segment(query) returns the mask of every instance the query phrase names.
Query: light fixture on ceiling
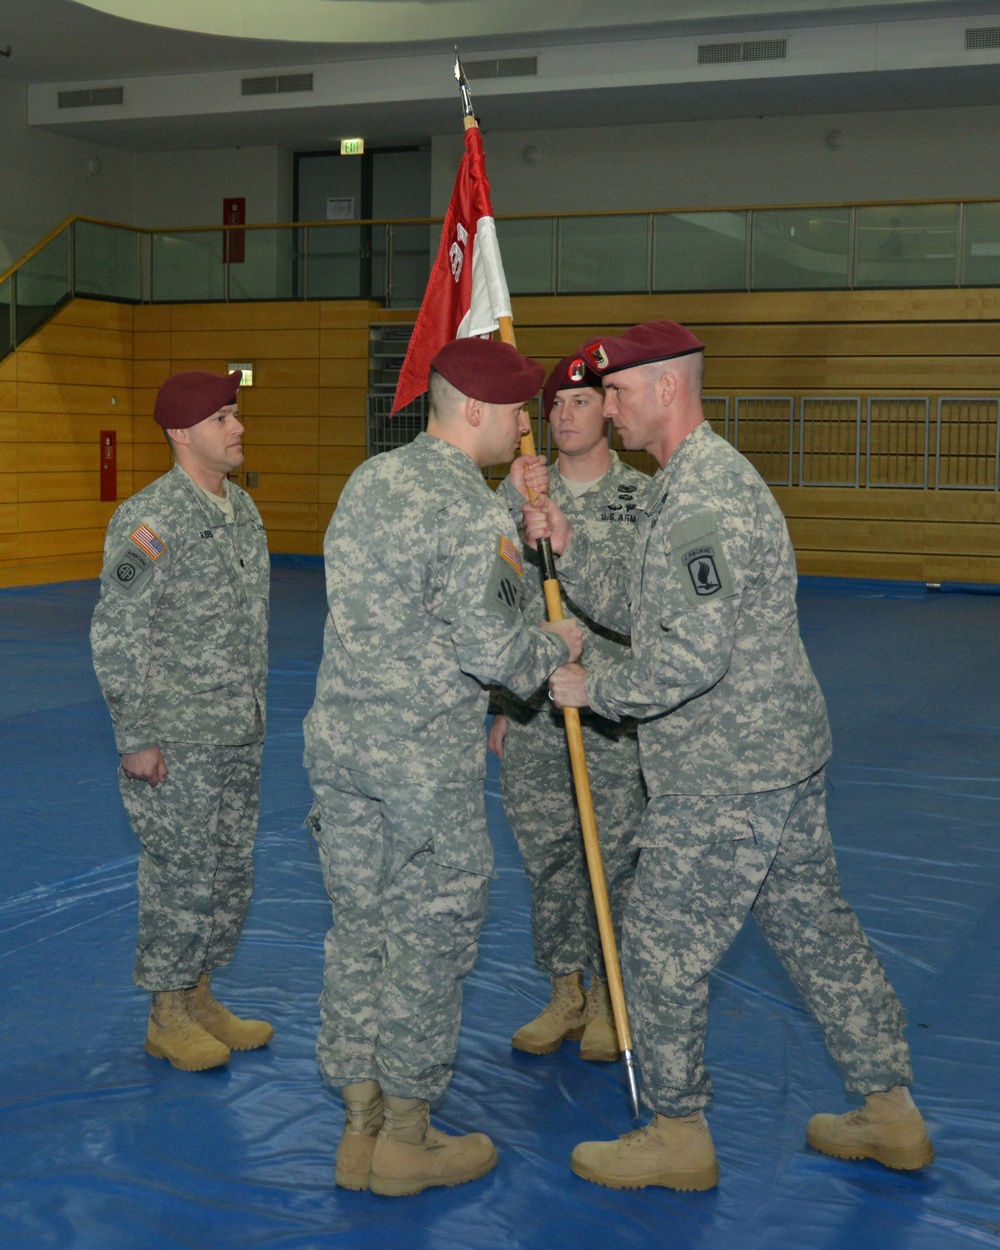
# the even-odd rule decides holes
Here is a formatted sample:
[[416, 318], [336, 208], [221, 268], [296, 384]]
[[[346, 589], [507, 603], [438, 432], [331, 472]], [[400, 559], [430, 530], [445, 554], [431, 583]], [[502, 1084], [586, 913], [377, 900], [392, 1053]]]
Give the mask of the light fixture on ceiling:
[[524, 162], [530, 165], [535, 165], [539, 163], [542, 155], [539, 147], [533, 144], [529, 144], [523, 149], [522, 156]]
[[827, 145], [831, 150], [838, 151], [844, 148], [847, 143], [847, 134], [841, 129], [835, 128], [826, 133], [825, 140]]
[[102, 168], [102, 162], [96, 155], [90, 157], [86, 163], [86, 168], [89, 174], [93, 176], [100, 175]]

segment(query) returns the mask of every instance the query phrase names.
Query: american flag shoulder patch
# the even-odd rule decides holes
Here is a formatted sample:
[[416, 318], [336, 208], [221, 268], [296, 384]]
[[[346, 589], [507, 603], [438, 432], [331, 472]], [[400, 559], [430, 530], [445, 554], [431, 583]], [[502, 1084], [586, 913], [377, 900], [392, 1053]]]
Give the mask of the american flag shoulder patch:
[[142, 524], [130, 534], [129, 538], [147, 554], [154, 561], [160, 557], [167, 549], [166, 544], [147, 525]]
[[505, 536], [500, 537], [499, 555], [503, 559], [514, 569], [519, 577], [523, 576], [523, 563], [521, 555], [517, 547], [510, 539]]

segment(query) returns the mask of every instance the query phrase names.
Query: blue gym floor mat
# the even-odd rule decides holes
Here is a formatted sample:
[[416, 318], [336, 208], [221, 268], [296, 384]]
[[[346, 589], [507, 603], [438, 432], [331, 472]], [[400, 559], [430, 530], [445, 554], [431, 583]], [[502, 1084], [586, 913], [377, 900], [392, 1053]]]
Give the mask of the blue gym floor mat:
[[311, 797], [301, 762], [301, 720], [312, 699], [324, 614], [322, 570], [316, 561], [285, 561], [274, 568], [270, 702], [255, 896], [238, 958], [215, 982], [231, 1006], [273, 1020], [277, 1037], [266, 1050], [235, 1055], [229, 1069], [185, 1075], [142, 1051], [148, 997], [132, 985], [136, 847], [118, 797], [110, 723], [90, 667], [87, 633], [96, 581], [0, 591], [0, 952], [3, 1040], [0, 1056], [0, 1249], [5, 1250], [493, 1250], [591, 1250], [669, 1247], [684, 1250], [941, 1250], [1000, 1245], [998, 1022], [1000, 1018], [1000, 598], [894, 584], [804, 578], [799, 603], [807, 647], [830, 704], [836, 751], [830, 766], [830, 816], [844, 886], [908, 1011], [919, 1099], [939, 1158], [925, 1173], [907, 1174], [825, 1158], [804, 1146], [807, 1116], [849, 1105], [819, 1032], [751, 923], [713, 976], [709, 1055], [716, 1095], [709, 1117], [722, 1171], [718, 1190], [704, 1194], [605, 1190], [572, 1177], [567, 1160], [577, 1140], [621, 1134], [632, 1126], [621, 1066], [583, 1064], [574, 1043], [540, 1059], [510, 1051], [509, 1038], [547, 999], [547, 982], [532, 964], [526, 880], [500, 803], [494, 760], [487, 781], [487, 804], [498, 864], [478, 962], [468, 980], [457, 1074], [436, 1118], [445, 1129], [489, 1131], [501, 1153], [497, 1170], [472, 1185], [395, 1200], [337, 1190], [331, 1175], [342, 1119], [339, 1101], [320, 1081], [314, 1054], [324, 934], [330, 918], [314, 850], [302, 825]]

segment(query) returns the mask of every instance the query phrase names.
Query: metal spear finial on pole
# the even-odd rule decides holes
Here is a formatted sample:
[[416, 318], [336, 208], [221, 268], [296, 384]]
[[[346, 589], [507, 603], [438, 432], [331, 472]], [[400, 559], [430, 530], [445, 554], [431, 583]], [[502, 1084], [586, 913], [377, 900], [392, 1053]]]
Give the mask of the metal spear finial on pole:
[[468, 118], [475, 118], [469, 85], [462, 66], [457, 45], [455, 45], [455, 54], [454, 75], [459, 86], [462, 101], [463, 117]]
[[[639, 1089], [632, 1040], [598, 834], [582, 733], [579, 709], [566, 707], [563, 714], [584, 846], [605, 966], [605, 970], [619, 1045], [625, 1065], [633, 1114], [637, 1120], [640, 1115]], [[548, 619], [554, 621], [564, 619], [561, 593], [550, 541], [542, 538], [538, 545]], [[471, 93], [456, 46], [454, 72], [461, 94], [465, 130], [478, 126], [472, 102]], [[499, 317], [500, 340], [515, 345], [512, 318]], [[533, 433], [529, 430], [522, 439], [520, 449], [522, 454], [536, 455]], [[538, 496], [529, 491], [532, 501]]]

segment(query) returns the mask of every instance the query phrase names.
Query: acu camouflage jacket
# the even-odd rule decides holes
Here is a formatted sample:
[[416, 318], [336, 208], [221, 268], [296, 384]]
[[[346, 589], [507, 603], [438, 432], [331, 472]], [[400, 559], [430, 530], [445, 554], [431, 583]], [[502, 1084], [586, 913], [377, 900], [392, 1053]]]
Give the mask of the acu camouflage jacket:
[[261, 740], [264, 734], [269, 586], [269, 561], [265, 533], [258, 510], [248, 494], [231, 482], [228, 490], [235, 509], [232, 523], [205, 498], [185, 472], [177, 466], [119, 506], [108, 527], [100, 597], [90, 629], [94, 666], [112, 716], [119, 753], [130, 753], [170, 741], [236, 746]]
[[705, 423], [688, 435], [654, 479], [640, 508], [635, 548], [627, 568], [606, 563], [584, 533], [575, 534], [559, 565], [569, 593], [607, 627], [631, 632], [631, 658], [587, 677], [587, 692], [592, 708], [608, 717], [638, 717], [641, 761], [650, 796], [742, 794], [780, 788], [808, 777], [825, 763], [832, 749], [825, 703], [800, 637], [795, 597], [797, 582], [794, 554], [785, 521], [771, 492], [749, 462]]

